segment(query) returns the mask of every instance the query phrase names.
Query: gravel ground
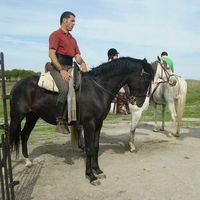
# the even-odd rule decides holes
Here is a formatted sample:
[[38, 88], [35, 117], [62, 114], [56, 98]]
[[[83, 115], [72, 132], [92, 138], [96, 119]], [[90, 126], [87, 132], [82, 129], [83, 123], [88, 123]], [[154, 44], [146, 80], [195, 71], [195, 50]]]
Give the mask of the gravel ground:
[[13, 171], [15, 180], [19, 180], [21, 184], [15, 187], [16, 193], [16, 199], [21, 200], [95, 200], [151, 200], [199, 200], [200, 194], [200, 172], [199, 168], [200, 164], [200, 159], [199, 155], [200, 149], [200, 127], [183, 127], [181, 130], [181, 138], [167, 137], [165, 132], [152, 132], [152, 127], [151, 123], [142, 123], [136, 132], [135, 143], [138, 151], [135, 153], [129, 153], [127, 143], [129, 135], [130, 122], [119, 122], [121, 123], [105, 126], [102, 130], [100, 144], [99, 160], [100, 166], [106, 175], [106, 179], [100, 180], [102, 185], [96, 186], [91, 185], [85, 177], [85, 157], [84, 153], [77, 149], [72, 149], [70, 142], [69, 137], [54, 133], [50, 133], [50, 141], [44, 142], [38, 135], [38, 142], [33, 145], [29, 145], [30, 156], [34, 164], [31, 168], [25, 168], [23, 159], [13, 161]]

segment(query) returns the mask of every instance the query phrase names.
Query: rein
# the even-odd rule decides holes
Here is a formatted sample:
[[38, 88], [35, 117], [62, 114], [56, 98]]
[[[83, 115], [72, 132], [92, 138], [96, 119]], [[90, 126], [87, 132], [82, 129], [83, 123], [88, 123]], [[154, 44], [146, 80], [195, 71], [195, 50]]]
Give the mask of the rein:
[[[131, 104], [135, 104], [136, 100], [136, 98], [141, 97], [150, 97], [151, 95], [151, 83], [148, 89], [147, 95], [137, 96], [133, 96], [125, 98], [117, 94], [117, 95], [114, 94], [105, 88], [94, 79], [90, 77], [89, 77], [91, 81], [95, 83], [98, 87], [108, 94], [114, 97], [117, 97], [118, 98], [125, 103], [129, 103], [130, 102]], [[143, 77], [143, 73], [144, 74], [150, 75], [150, 74], [144, 71], [144, 68], [141, 74], [142, 78]]]
[[164, 64], [164, 63], [161, 62], [160, 58], [158, 58], [158, 62], [160, 65], [162, 69], [162, 72], [161, 79], [163, 79], [163, 70], [167, 78], [166, 82], [165, 80], [164, 80], [156, 83], [156, 85], [153, 91], [152, 90], [151, 96], [153, 96], [153, 95], [161, 83], [167, 83], [171, 84], [169, 82], [170, 76], [174, 76], [174, 74], [170, 74], [167, 70]]
[[[161, 66], [162, 70], [163, 73], [163, 70], [167, 78], [167, 81], [162, 81], [165, 82], [169, 82], [170, 76], [174, 76], [174, 75], [169, 73], [166, 68], [164, 64], [165, 63], [162, 63], [159, 59], [158, 61]], [[161, 78], [162, 79], [163, 79], [162, 75]], [[160, 81], [160, 83], [161, 83], [161, 82]]]
[[112, 95], [111, 96], [119, 98], [121, 100], [126, 103], [127, 102], [131, 101], [131, 98], [124, 98], [119, 95], [116, 95], [111, 92], [105, 88], [94, 79], [90, 77], [91, 82], [92, 81], [100, 88], [105, 92], [108, 94]]

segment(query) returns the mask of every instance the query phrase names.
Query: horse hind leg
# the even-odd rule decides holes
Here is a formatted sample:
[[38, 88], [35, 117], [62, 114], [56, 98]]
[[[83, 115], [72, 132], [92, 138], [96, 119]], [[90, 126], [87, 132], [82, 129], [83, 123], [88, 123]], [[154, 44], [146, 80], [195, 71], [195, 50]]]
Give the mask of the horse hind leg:
[[162, 125], [160, 129], [160, 131], [164, 131], [165, 129], [165, 116], [166, 108], [166, 104], [162, 104]]
[[159, 129], [157, 121], [157, 104], [153, 102], [152, 104], [154, 112], [154, 126], [153, 130], [154, 132], [158, 132], [159, 130]]
[[28, 113], [26, 116], [26, 121], [23, 129], [21, 133], [22, 149], [22, 153], [25, 159], [25, 166], [28, 167], [32, 166], [32, 163], [29, 158], [27, 144], [29, 137], [31, 133], [31, 132], [35, 126], [36, 123], [39, 117], [34, 113]]
[[177, 127], [176, 120], [176, 112], [175, 107], [173, 102], [170, 102], [169, 105], [168, 105], [171, 116], [171, 121], [172, 119], [171, 126], [169, 133], [170, 131], [170, 135], [171, 134], [175, 136], [176, 134]]

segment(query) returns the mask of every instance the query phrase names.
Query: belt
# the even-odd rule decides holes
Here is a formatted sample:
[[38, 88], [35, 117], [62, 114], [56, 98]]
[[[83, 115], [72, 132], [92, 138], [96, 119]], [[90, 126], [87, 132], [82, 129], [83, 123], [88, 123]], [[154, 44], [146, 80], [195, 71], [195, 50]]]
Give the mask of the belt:
[[73, 58], [73, 57], [65, 55], [59, 54], [57, 53], [56, 55], [59, 63], [63, 66], [67, 65], [72, 66]]

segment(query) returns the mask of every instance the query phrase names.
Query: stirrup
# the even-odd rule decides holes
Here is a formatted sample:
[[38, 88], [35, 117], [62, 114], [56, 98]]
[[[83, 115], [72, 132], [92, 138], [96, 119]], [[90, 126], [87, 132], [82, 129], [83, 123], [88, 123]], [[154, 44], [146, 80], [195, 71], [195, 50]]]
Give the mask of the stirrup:
[[70, 132], [68, 127], [66, 123], [62, 120], [58, 120], [57, 123], [55, 131], [63, 134], [69, 134]]

